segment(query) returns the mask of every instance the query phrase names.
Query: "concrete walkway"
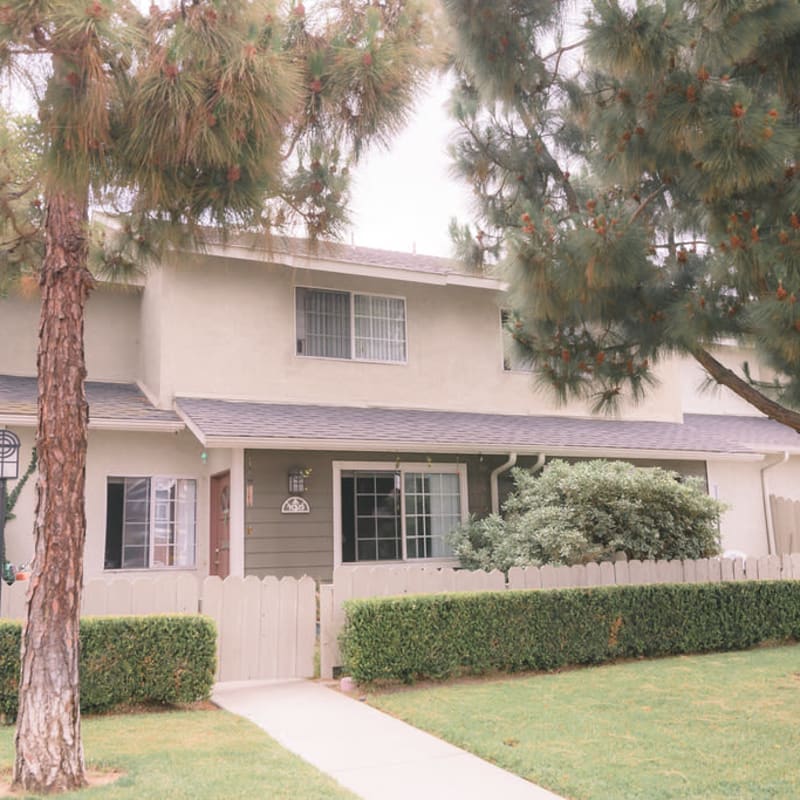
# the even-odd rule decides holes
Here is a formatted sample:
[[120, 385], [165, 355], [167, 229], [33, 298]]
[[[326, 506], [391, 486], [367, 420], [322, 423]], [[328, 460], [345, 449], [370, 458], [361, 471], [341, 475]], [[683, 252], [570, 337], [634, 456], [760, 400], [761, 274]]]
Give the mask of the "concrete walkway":
[[222, 682], [215, 686], [211, 699], [222, 708], [253, 721], [282, 745], [332, 777], [364, 800], [441, 800], [446, 797], [462, 800], [560, 800], [558, 796], [350, 697], [318, 683], [302, 680]]

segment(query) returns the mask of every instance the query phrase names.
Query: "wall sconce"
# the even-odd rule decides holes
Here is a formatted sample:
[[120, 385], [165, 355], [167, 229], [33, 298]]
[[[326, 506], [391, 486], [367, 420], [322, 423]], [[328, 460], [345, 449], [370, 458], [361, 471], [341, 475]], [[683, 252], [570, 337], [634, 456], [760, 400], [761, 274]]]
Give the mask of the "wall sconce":
[[305, 480], [310, 472], [310, 470], [299, 467], [292, 467], [288, 473], [288, 490], [290, 494], [295, 495], [304, 493], [306, 489]]

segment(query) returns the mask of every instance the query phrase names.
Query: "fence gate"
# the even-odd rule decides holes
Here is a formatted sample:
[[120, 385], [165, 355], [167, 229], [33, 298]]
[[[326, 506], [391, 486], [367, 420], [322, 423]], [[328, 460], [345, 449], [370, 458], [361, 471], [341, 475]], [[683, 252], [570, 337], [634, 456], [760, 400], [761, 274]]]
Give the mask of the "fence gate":
[[[83, 592], [82, 615], [138, 615], [162, 613], [202, 613], [212, 618], [217, 625], [217, 681], [306, 677], [313, 677], [316, 639], [316, 584], [312, 578], [268, 577], [260, 580], [254, 576], [198, 579], [190, 575], [163, 575], [158, 577], [94, 579], [87, 582]], [[0, 598], [0, 618], [23, 619], [25, 615], [25, 597], [28, 581], [20, 581], [10, 586], [3, 586]]]

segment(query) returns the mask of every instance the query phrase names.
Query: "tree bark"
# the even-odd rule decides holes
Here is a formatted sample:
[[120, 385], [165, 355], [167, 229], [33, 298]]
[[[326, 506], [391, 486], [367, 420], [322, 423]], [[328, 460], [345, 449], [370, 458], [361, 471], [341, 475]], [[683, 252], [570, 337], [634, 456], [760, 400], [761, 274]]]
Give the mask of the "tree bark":
[[42, 295], [37, 366], [39, 399], [37, 443], [39, 471], [34, 531], [34, 562], [28, 590], [27, 620], [22, 633], [20, 685], [13, 786], [29, 792], [46, 793], [69, 790], [86, 785], [79, 712], [79, 624], [85, 532], [84, 492], [88, 410], [84, 387], [86, 373], [83, 342], [84, 308], [93, 282], [87, 268], [87, 202], [79, 193], [54, 191], [49, 195], [45, 225], [45, 254], [40, 280]]
[[726, 367], [716, 359], [705, 349], [699, 348], [692, 352], [692, 356], [697, 360], [717, 383], [725, 386], [768, 417], [789, 427], [800, 433], [800, 413], [786, 407], [764, 395], [748, 382]]

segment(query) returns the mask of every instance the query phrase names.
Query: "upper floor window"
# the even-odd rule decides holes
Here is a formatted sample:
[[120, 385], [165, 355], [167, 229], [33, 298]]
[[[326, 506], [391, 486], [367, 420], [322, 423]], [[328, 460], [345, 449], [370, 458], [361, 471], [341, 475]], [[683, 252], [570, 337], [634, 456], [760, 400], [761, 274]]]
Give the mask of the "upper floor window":
[[197, 489], [195, 480], [166, 477], [109, 477], [107, 483], [105, 569], [130, 569], [154, 567], [194, 567], [196, 546], [196, 505]]
[[503, 367], [505, 371], [522, 371], [531, 372], [533, 368], [530, 358], [526, 357], [519, 346], [514, 340], [510, 329], [514, 322], [512, 313], [507, 310], [501, 310], [500, 315], [503, 351]]
[[403, 298], [306, 288], [296, 288], [296, 351], [298, 355], [319, 357], [402, 363], [406, 361], [406, 335], [405, 302]]

